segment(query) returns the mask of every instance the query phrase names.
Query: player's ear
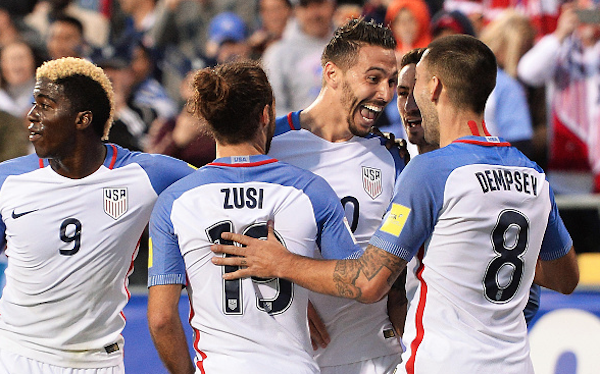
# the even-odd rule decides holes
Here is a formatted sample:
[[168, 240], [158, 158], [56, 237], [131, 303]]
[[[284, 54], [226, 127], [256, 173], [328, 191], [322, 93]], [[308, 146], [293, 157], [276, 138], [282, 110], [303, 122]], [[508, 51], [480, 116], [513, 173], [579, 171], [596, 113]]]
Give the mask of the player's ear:
[[267, 125], [270, 123], [272, 114], [273, 112], [271, 104], [267, 104], [263, 109], [263, 111], [261, 117], [261, 122], [263, 125]]
[[326, 84], [327, 85], [335, 89], [338, 87], [341, 81], [342, 74], [341, 70], [334, 62], [328, 61], [323, 68], [323, 78]]
[[93, 114], [91, 111], [82, 111], [77, 114], [76, 121], [76, 127], [78, 130], [82, 130], [87, 128], [88, 127], [92, 124]]
[[435, 75], [431, 77], [429, 84], [430, 100], [434, 102], [437, 102], [442, 92], [443, 86], [441, 80]]

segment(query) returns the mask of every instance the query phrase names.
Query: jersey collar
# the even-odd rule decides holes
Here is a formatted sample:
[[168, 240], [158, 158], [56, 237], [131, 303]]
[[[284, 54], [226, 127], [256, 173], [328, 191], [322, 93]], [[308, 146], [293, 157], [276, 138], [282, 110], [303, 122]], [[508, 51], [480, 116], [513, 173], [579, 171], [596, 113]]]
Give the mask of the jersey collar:
[[479, 136], [475, 136], [471, 135], [469, 136], [465, 136], [453, 141], [452, 143], [464, 143], [477, 145], [491, 147], [509, 147], [512, 145], [503, 139], [496, 136], [484, 136], [486, 137]]
[[208, 164], [214, 166], [241, 167], [249, 167], [258, 166], [275, 162], [279, 161], [267, 155], [247, 155], [245, 156], [239, 156], [225, 157], [219, 158]]

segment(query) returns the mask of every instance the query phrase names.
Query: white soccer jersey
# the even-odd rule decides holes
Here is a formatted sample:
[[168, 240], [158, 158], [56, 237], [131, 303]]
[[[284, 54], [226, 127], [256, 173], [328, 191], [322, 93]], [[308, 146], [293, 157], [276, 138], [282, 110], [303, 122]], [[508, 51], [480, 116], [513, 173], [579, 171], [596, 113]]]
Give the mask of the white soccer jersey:
[[[537, 259], [550, 260], [564, 256], [572, 246], [572, 241], [561, 220], [550, 188], [541, 169], [509, 144], [497, 138], [468, 136], [438, 150], [414, 157], [400, 178], [391, 209], [370, 243], [408, 260], [417, 255], [420, 261], [415, 275], [419, 283], [409, 307], [404, 336], [407, 347], [399, 373], [483, 373], [524, 374], [533, 373], [527, 338], [527, 330], [523, 312], [534, 276]], [[424, 250], [418, 250], [424, 242]]]
[[267, 237], [266, 221], [274, 219], [276, 235], [291, 252], [312, 257], [319, 251], [324, 258], [357, 258], [362, 252], [344, 221], [343, 211], [334, 193], [323, 179], [313, 174], [263, 155], [219, 158], [167, 189], [159, 198], [151, 217], [150, 230], [152, 249], [149, 264], [149, 286], [165, 284], [187, 284], [193, 311], [190, 322], [195, 332], [196, 366], [201, 373], [242, 373], [253, 374], [276, 373], [299, 374], [318, 373], [319, 369], [312, 358], [307, 319], [308, 291], [286, 280], [251, 278], [223, 282], [222, 272], [235, 271], [236, 267], [217, 267], [209, 261], [215, 254], [209, 250], [212, 243], [220, 241], [220, 234], [225, 231], [232, 231], [258, 238]]
[[[331, 186], [344, 206], [346, 217], [359, 244], [365, 249], [371, 236], [379, 226], [392, 198], [395, 182], [404, 165], [398, 154], [397, 149], [387, 150], [382, 138], [374, 136], [364, 138], [356, 136], [345, 142], [330, 142], [300, 127], [299, 117], [301, 112], [294, 112], [285, 117], [277, 118], [276, 135], [273, 139], [269, 155], [312, 172], [324, 178]], [[383, 356], [398, 355], [402, 352], [398, 339], [394, 334], [387, 312], [387, 297], [377, 303], [371, 304], [363, 304], [355, 301], [311, 292], [310, 299], [326, 326], [331, 339], [327, 349], [320, 348], [314, 353], [320, 367], [344, 365]]]
[[84, 178], [72, 179], [59, 175], [44, 161], [32, 155], [0, 163], [0, 212], [1, 248], [6, 244], [6, 253], [9, 259], [6, 273], [6, 284], [0, 303], [0, 348], [42, 362], [58, 366], [77, 368], [101, 368], [120, 364], [123, 359], [123, 339], [120, 334], [126, 322], [122, 310], [129, 298], [127, 277], [133, 270], [133, 264], [141, 235], [149, 219], [152, 207], [159, 193], [170, 184], [193, 170], [185, 163], [165, 156], [134, 153], [109, 143], [105, 162], [96, 172]]

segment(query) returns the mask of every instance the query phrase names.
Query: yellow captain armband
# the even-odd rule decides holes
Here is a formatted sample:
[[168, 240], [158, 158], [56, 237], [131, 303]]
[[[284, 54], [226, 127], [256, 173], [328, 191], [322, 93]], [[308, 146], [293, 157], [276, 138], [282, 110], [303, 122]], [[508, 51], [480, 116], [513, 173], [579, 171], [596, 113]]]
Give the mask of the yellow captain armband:
[[149, 240], [148, 249], [148, 268], [151, 268], [153, 265], [153, 250], [152, 239], [150, 236]]
[[395, 236], [398, 237], [403, 229], [411, 209], [399, 204], [393, 203], [391, 210], [388, 214], [380, 230]]

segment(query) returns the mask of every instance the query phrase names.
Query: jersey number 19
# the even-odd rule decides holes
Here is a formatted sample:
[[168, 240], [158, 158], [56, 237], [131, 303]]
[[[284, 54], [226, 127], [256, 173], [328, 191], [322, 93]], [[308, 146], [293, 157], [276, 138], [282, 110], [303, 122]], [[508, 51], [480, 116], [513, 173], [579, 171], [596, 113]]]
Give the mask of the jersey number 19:
[[[256, 292], [256, 308], [271, 315], [279, 314], [284, 312], [289, 308], [293, 301], [294, 291], [293, 283], [283, 279], [275, 278], [266, 279], [264, 278], [252, 277], [252, 281]], [[242, 279], [223, 280], [223, 312], [227, 315], [242, 315], [244, 312], [242, 293]], [[210, 242], [218, 244], [229, 245], [234, 245], [232, 241], [222, 239], [220, 235], [224, 232], [235, 232], [232, 221], [221, 221], [206, 229], [206, 233]], [[268, 231], [266, 223], [257, 223], [247, 227], [241, 234], [258, 239], [266, 239]], [[257, 284], [268, 284], [276, 290], [276, 297], [268, 298], [263, 298], [258, 289]], [[224, 266], [224, 273], [233, 272], [240, 268], [236, 266]], [[285, 245], [280, 235], [275, 231], [276, 238]], [[231, 255], [224, 255], [228, 257]]]

